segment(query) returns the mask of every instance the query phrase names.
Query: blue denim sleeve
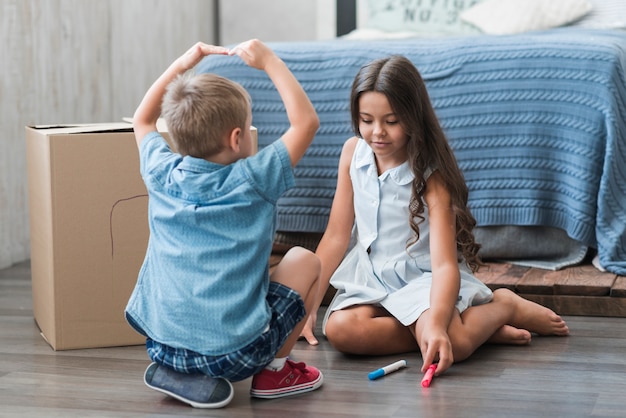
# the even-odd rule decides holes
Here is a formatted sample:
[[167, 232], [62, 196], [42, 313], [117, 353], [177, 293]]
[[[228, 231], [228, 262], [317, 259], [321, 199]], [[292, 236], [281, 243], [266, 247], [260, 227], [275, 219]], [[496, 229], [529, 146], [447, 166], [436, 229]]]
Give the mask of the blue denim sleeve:
[[258, 193], [270, 202], [275, 203], [285, 191], [295, 186], [295, 180], [290, 158], [284, 143], [280, 140], [278, 140], [273, 143], [265, 147], [255, 155], [246, 159], [244, 165], [247, 175], [252, 179], [252, 183]]
[[139, 149], [140, 165], [140, 172], [144, 181], [156, 174], [170, 171], [172, 167], [176, 165], [183, 157], [173, 152], [167, 142], [159, 132], [154, 131], [147, 134], [142, 141]]

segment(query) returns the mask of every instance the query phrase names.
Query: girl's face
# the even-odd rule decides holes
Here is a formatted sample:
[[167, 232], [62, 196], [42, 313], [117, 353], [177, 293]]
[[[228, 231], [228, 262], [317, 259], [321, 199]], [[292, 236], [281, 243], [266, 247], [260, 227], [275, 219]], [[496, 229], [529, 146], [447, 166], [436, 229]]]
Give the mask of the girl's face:
[[390, 168], [395, 167], [403, 163], [407, 160], [407, 152], [406, 147], [408, 139], [403, 129], [397, 116], [393, 111], [386, 96], [382, 93], [378, 92], [365, 92], [359, 98], [359, 130], [363, 139], [367, 142], [374, 152], [379, 170], [381, 173]]

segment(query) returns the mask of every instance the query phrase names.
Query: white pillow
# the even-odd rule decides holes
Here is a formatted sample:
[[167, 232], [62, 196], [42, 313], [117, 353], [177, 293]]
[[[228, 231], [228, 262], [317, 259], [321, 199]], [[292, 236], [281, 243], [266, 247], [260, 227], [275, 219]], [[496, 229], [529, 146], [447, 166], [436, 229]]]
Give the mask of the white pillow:
[[485, 0], [461, 13], [461, 19], [481, 29], [484, 33], [498, 35], [513, 34], [536, 30], [543, 30], [564, 25], [576, 20], [588, 13], [592, 7], [588, 0]]
[[367, 16], [364, 22], [359, 25], [359, 29], [372, 29], [390, 32], [412, 32], [421, 37], [439, 37], [452, 36], [479, 35], [481, 31], [460, 19], [461, 12], [484, 0], [444, 0], [385, 0], [362, 0], [357, 3], [358, 13]]
[[592, 5], [592, 9], [590, 13], [586, 15], [580, 20], [572, 24], [572, 26], [587, 28], [602, 29], [626, 29], [626, 0], [590, 0]]

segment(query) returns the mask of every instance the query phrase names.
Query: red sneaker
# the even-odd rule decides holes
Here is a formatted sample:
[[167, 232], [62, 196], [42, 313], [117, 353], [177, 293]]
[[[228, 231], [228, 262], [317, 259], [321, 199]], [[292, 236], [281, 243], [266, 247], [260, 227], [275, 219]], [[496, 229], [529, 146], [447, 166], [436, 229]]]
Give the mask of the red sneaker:
[[279, 371], [273, 371], [264, 369], [253, 377], [250, 393], [252, 397], [263, 398], [275, 398], [297, 394], [315, 390], [321, 386], [323, 382], [323, 375], [319, 370], [302, 362], [297, 363], [287, 359], [284, 367]]

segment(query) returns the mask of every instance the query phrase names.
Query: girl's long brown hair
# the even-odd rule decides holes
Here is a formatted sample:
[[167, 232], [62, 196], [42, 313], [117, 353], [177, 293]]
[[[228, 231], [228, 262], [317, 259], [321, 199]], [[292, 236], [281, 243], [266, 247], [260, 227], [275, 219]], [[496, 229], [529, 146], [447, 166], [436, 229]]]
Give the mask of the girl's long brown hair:
[[475, 272], [482, 263], [478, 254], [480, 246], [475, 240], [472, 230], [476, 226], [476, 222], [467, 205], [468, 199], [468, 189], [461, 171], [433, 108], [424, 82], [417, 68], [404, 56], [395, 55], [370, 62], [360, 69], [353, 83], [351, 93], [351, 115], [353, 131], [359, 136], [359, 97], [366, 92], [379, 92], [385, 95], [405, 132], [408, 137], [407, 147], [408, 159], [414, 177], [409, 208], [410, 217], [409, 224], [416, 237], [407, 246], [417, 241], [420, 235], [419, 224], [424, 221], [424, 202], [423, 197], [426, 190], [425, 172], [429, 167], [439, 172], [451, 198], [452, 209], [455, 214], [457, 249], [462, 255], [469, 267]]

